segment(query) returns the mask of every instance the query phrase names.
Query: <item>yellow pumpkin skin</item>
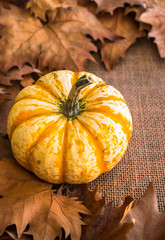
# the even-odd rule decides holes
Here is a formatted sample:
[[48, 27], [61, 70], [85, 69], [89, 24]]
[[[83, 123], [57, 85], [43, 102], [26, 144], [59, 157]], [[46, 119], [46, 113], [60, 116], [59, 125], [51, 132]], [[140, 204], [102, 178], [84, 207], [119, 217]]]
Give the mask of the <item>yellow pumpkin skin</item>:
[[[7, 129], [13, 153], [17, 161], [25, 168], [36, 174], [39, 178], [52, 183], [72, 183], [76, 184], [89, 182], [93, 180], [102, 173], [110, 170], [120, 161], [126, 150], [132, 131], [132, 120], [131, 115], [123, 97], [120, 92], [113, 87], [105, 84], [103, 80], [90, 73], [84, 72], [75, 73], [71, 71], [64, 70], [53, 72], [41, 77], [34, 85], [27, 87], [20, 91], [10, 112], [8, 118]], [[66, 100], [72, 87], [80, 77], [85, 75], [92, 80], [92, 84], [85, 87], [79, 92], [79, 100], [81, 107], [81, 112], [73, 117], [68, 117], [63, 114], [61, 110], [61, 106]]]

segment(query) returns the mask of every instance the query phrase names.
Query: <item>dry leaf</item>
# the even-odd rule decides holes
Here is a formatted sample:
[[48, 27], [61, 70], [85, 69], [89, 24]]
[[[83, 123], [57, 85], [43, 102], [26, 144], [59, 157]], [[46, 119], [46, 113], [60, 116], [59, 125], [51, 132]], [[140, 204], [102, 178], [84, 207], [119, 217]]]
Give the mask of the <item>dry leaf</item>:
[[[123, 225], [119, 224], [119, 226], [115, 228], [110, 232], [108, 232], [105, 236], [104, 240], [125, 240], [129, 231], [133, 228], [134, 224], [134, 221], [130, 222], [132, 223], [124, 223]], [[98, 239], [96, 240], [102, 240], [102, 238]]]
[[[17, 240], [32, 240], [34, 239], [30, 236], [24, 234], [20, 237], [22, 238], [18, 238], [16, 234], [14, 234], [11, 232], [7, 231], [7, 234], [9, 234], [7, 239], [5, 240], [14, 240], [12, 239]], [[1, 239], [3, 240], [3, 238]]]
[[123, 7], [126, 3], [131, 5], [131, 6], [135, 5], [139, 5], [145, 7], [146, 7], [146, 1], [144, 0], [107, 0], [109, 1], [105, 0], [94, 0], [96, 3], [98, 7], [98, 11], [105, 11], [110, 13], [113, 14], [113, 12], [116, 8]]
[[86, 35], [88, 34], [95, 40], [99, 39], [103, 40], [104, 37], [108, 38], [112, 38], [114, 37], [111, 32], [104, 28], [94, 15], [87, 11], [87, 9], [81, 7], [69, 8], [65, 9], [59, 8], [58, 13], [56, 17], [55, 22], [51, 21], [48, 24], [44, 25], [37, 19], [30, 16], [28, 11], [11, 5], [11, 10], [3, 9], [0, 18], [0, 23], [5, 26], [0, 32], [2, 36], [0, 52], [0, 70], [3, 72], [7, 72], [11, 67], [15, 66], [22, 67], [22, 65], [28, 62], [33, 66], [38, 62], [38, 67], [41, 71], [48, 66], [49, 72], [53, 69], [61, 69], [66, 68], [75, 71], [79, 71], [85, 68], [86, 59], [94, 60], [89, 51], [96, 51], [96, 47]]
[[[40, 181], [17, 164], [16, 161], [9, 159], [4, 159], [0, 161], [1, 172], [0, 175], [0, 195], [4, 197], [0, 199], [0, 229], [2, 234], [9, 225], [16, 224], [17, 229], [18, 237], [20, 237], [23, 231], [24, 231], [32, 216], [32, 211], [34, 211], [34, 205], [37, 200], [35, 196], [41, 192], [46, 191], [50, 191], [51, 187], [51, 184], [46, 184]], [[5, 216], [5, 221], [3, 220]]]
[[87, 8], [88, 10], [89, 11], [94, 14], [96, 15], [98, 11], [97, 5], [95, 1], [91, 0], [93, 1], [89, 0], [76, 0], [78, 1], [78, 5], [82, 6]]
[[5, 136], [7, 133], [7, 117], [11, 108], [13, 105], [15, 101], [15, 99], [20, 90], [20, 85], [16, 80], [15, 82], [14, 80], [12, 88], [11, 86], [7, 86], [5, 87], [7, 94], [8, 92], [8, 99], [10, 100], [4, 103], [6, 104], [2, 103], [0, 105], [0, 124], [1, 122], [0, 127], [0, 135]]
[[[11, 103], [10, 101], [11, 96], [10, 93], [12, 89], [8, 87], [4, 86], [0, 86], [0, 122], [1, 120], [0, 129], [0, 158], [5, 157], [13, 157], [11, 150], [10, 143], [8, 139], [7, 140], [5, 136], [6, 134], [6, 128], [7, 112], [5, 112], [7, 108], [8, 108], [8, 112], [10, 107], [8, 107]], [[13, 92], [14, 94], [14, 91]]]
[[107, 42], [101, 46], [101, 51], [102, 61], [103, 61], [105, 65], [107, 70], [110, 71], [114, 65], [119, 59], [120, 57], [124, 58], [126, 54], [126, 50], [136, 41], [136, 38], [140, 37], [145, 36], [145, 33], [140, 31], [139, 28], [139, 24], [129, 15], [125, 15], [124, 9], [120, 8], [119, 8], [115, 10], [113, 15], [107, 14], [109, 13], [102, 14], [99, 16], [99, 20], [103, 23], [103, 25], [109, 29], [116, 35], [120, 36], [121, 38], [116, 40], [113, 42]]
[[66, 238], [70, 234], [72, 240], [79, 240], [81, 235], [81, 225], [84, 224], [81, 220], [79, 213], [88, 214], [91, 212], [79, 201], [76, 202], [77, 198], [70, 198], [67, 196], [63, 196], [59, 194], [54, 194], [51, 189], [52, 185], [44, 182], [38, 179], [20, 166], [13, 159], [4, 159], [0, 161], [1, 174], [0, 172], [0, 194], [3, 198], [0, 198], [0, 231], [2, 236], [7, 226], [15, 224], [17, 229], [18, 238], [20, 238], [27, 225], [29, 224], [29, 230], [25, 233], [33, 235], [34, 240], [53, 240], [57, 236], [61, 237], [62, 233], [61, 228], [64, 228]]
[[159, 51], [160, 56], [164, 58], [165, 56], [165, 9], [159, 7], [155, 5], [150, 6], [152, 7], [147, 8], [146, 12], [143, 13], [139, 18], [139, 20], [145, 23], [153, 25], [152, 26], [152, 28], [148, 35], [151, 37], [155, 38], [154, 42], [156, 43]]
[[[27, 75], [28, 77], [30, 73], [41, 73], [38, 69], [34, 68], [33, 67], [26, 64], [24, 65], [19, 69], [18, 67], [14, 67], [7, 72], [6, 74], [2, 72], [0, 72], [0, 84], [6, 85], [8, 86], [12, 86], [11, 80], [21, 80], [21, 84], [22, 86], [27, 85], [23, 82], [26, 81], [27, 81]], [[32, 81], [31, 82], [32, 84]]]
[[21, 80], [20, 84], [24, 87], [26, 87], [32, 85], [35, 81], [32, 77], [30, 73], [29, 75], [25, 75], [23, 79], [24, 80]]
[[[23, 10], [15, 6], [11, 5], [10, 4], [11, 10], [3, 9], [1, 10], [0, 23], [6, 26], [2, 29], [0, 34], [2, 35], [0, 52], [1, 52], [0, 60], [1, 64], [0, 69], [1, 71], [6, 73], [11, 67], [16, 66], [22, 68], [25, 63], [28, 62], [33, 66], [37, 58], [36, 54], [40, 54], [40, 50], [38, 46], [36, 46], [37, 42], [36, 34], [42, 29], [42, 25], [39, 20], [30, 17], [28, 11]], [[5, 60], [8, 59], [8, 61]]]
[[2, 1], [6, 4], [6, 3], [10, 3], [16, 5], [20, 7], [25, 7], [25, 5], [28, 0], [6, 0], [4, 1], [5, 0], [0, 0]]
[[14, 238], [10, 237], [7, 233], [4, 233], [1, 237], [0, 235], [0, 240], [12, 240]]
[[62, 7], [62, 8], [66, 8], [74, 6], [78, 5], [76, 4], [78, 3], [74, 0], [51, 0], [47, 1], [43, 0], [29, 0], [27, 4], [27, 9], [30, 9], [31, 14], [34, 13], [35, 17], [38, 17], [44, 21], [46, 21], [46, 12], [49, 10], [53, 11], [57, 8]]
[[99, 215], [103, 208], [105, 204], [105, 197], [102, 198], [100, 194], [97, 191], [97, 189], [93, 190], [93, 191], [89, 189], [87, 184], [83, 184], [76, 186], [76, 187], [72, 192], [68, 192], [68, 195], [71, 197], [79, 197], [77, 198], [81, 201], [83, 201], [84, 205], [90, 210], [91, 214], [92, 215], [85, 216], [83, 217], [83, 221], [88, 224], [98, 215]]
[[125, 237], [130, 229], [133, 227], [134, 224], [131, 220], [129, 223], [125, 223], [123, 227], [123, 225], [121, 225], [121, 222], [128, 213], [132, 207], [133, 201], [134, 200], [130, 197], [126, 197], [125, 201], [124, 201], [123, 205], [118, 208], [112, 208], [112, 203], [109, 203], [104, 209], [101, 213], [101, 214], [95, 217], [91, 223], [87, 226], [83, 226], [82, 240], [92, 240], [90, 239], [100, 240], [105, 239], [103, 240], [116, 239], [125, 239], [122, 237]]
[[141, 22], [139, 24], [139, 30], [142, 31], [147, 31], [147, 32], [151, 31], [151, 25]]
[[124, 10], [124, 14], [127, 15], [131, 13], [134, 13], [135, 14], [135, 18], [138, 22], [140, 16], [144, 11], [145, 13], [145, 9], [141, 7], [137, 6], [126, 6]]
[[[125, 15], [128, 15], [130, 13], [135, 13], [135, 19], [138, 21], [141, 14], [147, 10], [143, 10], [145, 9], [138, 6], [132, 6], [134, 7], [130, 6], [127, 6], [125, 9]], [[147, 30], [149, 32], [151, 29], [151, 25], [147, 24], [143, 22], [139, 22], [139, 30], [142, 31]]]
[[124, 220], [123, 223], [127, 223], [131, 219], [135, 219], [135, 224], [128, 234], [126, 240], [147, 240], [145, 239], [152, 240], [163, 240], [165, 237], [165, 213], [159, 213], [157, 204], [156, 193], [153, 187], [152, 183], [151, 183], [148, 188], [144, 195], [138, 203], [131, 210], [127, 215]]
[[33, 240], [33, 237], [31, 235], [23, 234], [22, 233], [21, 238], [18, 238], [16, 230], [14, 225], [13, 225], [9, 227], [8, 227], [4, 234], [0, 237], [0, 240], [2, 236], [2, 240], [3, 240], [4, 235], [6, 238], [4, 239], [9, 240], [14, 240], [12, 239], [17, 240]]

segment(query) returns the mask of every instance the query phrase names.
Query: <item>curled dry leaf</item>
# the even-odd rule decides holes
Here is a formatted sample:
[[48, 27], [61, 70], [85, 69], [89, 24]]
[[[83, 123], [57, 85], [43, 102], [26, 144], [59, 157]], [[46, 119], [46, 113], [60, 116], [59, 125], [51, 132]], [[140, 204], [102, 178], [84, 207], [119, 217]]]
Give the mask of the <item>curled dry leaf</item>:
[[95, 40], [100, 39], [101, 41], [105, 37], [110, 39], [114, 37], [110, 31], [103, 27], [101, 23], [97, 20], [95, 16], [89, 12], [85, 8], [79, 7], [69, 8], [65, 9], [59, 8], [55, 21], [50, 21], [44, 26], [41, 21], [32, 17], [27, 10], [21, 9], [15, 6], [11, 5], [11, 9], [2, 9], [0, 17], [0, 23], [5, 26], [0, 32], [2, 36], [0, 52], [0, 69], [2, 72], [6, 72], [12, 67], [17, 65], [20, 69], [26, 62], [34, 66], [38, 63], [38, 67], [41, 71], [46, 68], [50, 71], [54, 69], [69, 69], [75, 71], [79, 71], [84, 69], [87, 58], [95, 61], [89, 51], [96, 51], [96, 47], [86, 35], [87, 33]]
[[53, 11], [57, 8], [61, 7], [62, 8], [66, 8], [74, 6], [78, 5], [76, 4], [78, 3], [74, 0], [51, 0], [47, 1], [43, 0], [31, 0], [29, 1], [28, 2], [26, 6], [28, 10], [29, 8], [32, 15], [33, 12], [36, 18], [37, 17], [38, 17], [44, 21], [46, 21], [46, 13], [48, 10]]
[[101, 45], [101, 52], [102, 60], [104, 63], [108, 71], [110, 71], [114, 65], [119, 59], [120, 57], [124, 58], [126, 54], [126, 50], [136, 41], [136, 38], [145, 36], [145, 33], [139, 30], [139, 26], [138, 22], [135, 21], [133, 17], [129, 15], [125, 15], [125, 13], [124, 9], [120, 8], [119, 8], [115, 10], [113, 15], [112, 16], [108, 13], [100, 14], [99, 19], [103, 24], [103, 25], [109, 29], [116, 35], [120, 36], [121, 38], [116, 39], [114, 42], [110, 42], [106, 41], [106, 43]]
[[138, 240], [147, 240], [145, 239], [154, 240], [163, 240], [165, 236], [165, 213], [159, 213], [158, 209], [158, 205], [155, 191], [152, 183], [151, 182], [147, 190], [144, 195], [138, 203], [134, 205], [134, 206], [129, 212], [123, 221], [123, 224], [128, 222], [132, 219], [135, 219], [135, 223], [134, 227], [130, 230], [127, 236], [126, 240], [133, 240], [131, 239]]
[[139, 18], [139, 20], [145, 23], [152, 25], [152, 28], [148, 35], [151, 37], [155, 38], [155, 41], [154, 41], [157, 45], [159, 52], [160, 56], [164, 58], [165, 58], [165, 9], [158, 7], [160, 6], [152, 5], [151, 7], [147, 8], [146, 12], [143, 13]]
[[0, 194], [3, 198], [0, 198], [0, 233], [2, 235], [7, 227], [15, 223], [18, 237], [19, 239], [29, 223], [29, 230], [25, 233], [33, 235], [34, 240], [54, 240], [57, 236], [61, 237], [62, 233], [61, 228], [64, 228], [66, 238], [70, 234], [72, 240], [79, 240], [81, 235], [81, 225], [84, 224], [81, 219], [79, 213], [90, 214], [90, 211], [83, 205], [81, 201], [77, 201], [77, 198], [70, 198], [67, 196], [63, 196], [59, 194], [54, 194], [51, 184], [46, 183], [38, 179], [20, 166], [12, 159], [2, 159], [0, 162], [1, 173], [0, 174]]

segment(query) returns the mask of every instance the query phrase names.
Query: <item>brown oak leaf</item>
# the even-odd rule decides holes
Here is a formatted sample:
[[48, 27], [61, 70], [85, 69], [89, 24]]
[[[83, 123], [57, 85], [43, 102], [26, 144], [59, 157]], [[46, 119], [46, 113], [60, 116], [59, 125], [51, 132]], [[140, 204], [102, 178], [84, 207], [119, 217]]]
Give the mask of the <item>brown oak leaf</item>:
[[3, 198], [0, 198], [0, 233], [2, 235], [7, 227], [15, 223], [18, 237], [19, 239], [29, 223], [29, 230], [25, 233], [33, 235], [34, 240], [54, 240], [57, 236], [62, 237], [61, 227], [64, 229], [66, 239], [70, 233], [70, 235], [72, 240], [79, 240], [81, 235], [81, 225], [85, 224], [81, 220], [79, 213], [90, 214], [90, 211], [83, 205], [81, 201], [77, 201], [77, 198], [69, 198], [68, 196], [64, 196], [57, 192], [56, 195], [52, 189], [52, 184], [45, 183], [34, 176], [20, 166], [13, 159], [2, 159], [0, 162], [0, 194]]
[[138, 203], [134, 205], [134, 206], [129, 212], [123, 221], [123, 224], [128, 222], [131, 219], [135, 219], [135, 223], [134, 227], [130, 230], [127, 236], [126, 240], [133, 240], [131, 239], [138, 240], [147, 240], [145, 239], [152, 240], [163, 240], [165, 237], [165, 213], [159, 213], [158, 209], [158, 205], [156, 195], [156, 191], [155, 191], [152, 183], [150, 183], [150, 184], [144, 195]]
[[145, 32], [140, 31], [138, 22], [135, 21], [133, 17], [129, 15], [125, 15], [125, 13], [124, 9], [120, 8], [119, 8], [115, 10], [113, 15], [112, 16], [108, 13], [100, 14], [99, 19], [103, 24], [103, 25], [109, 29], [116, 35], [120, 36], [122, 38], [119, 38], [112, 42], [106, 41], [106, 43], [101, 45], [101, 51], [102, 61], [103, 61], [105, 65], [107, 70], [110, 71], [114, 65], [119, 59], [121, 57], [125, 58], [126, 54], [126, 50], [136, 41], [136, 38], [140, 37], [145, 36]]
[[55, 21], [51, 21], [44, 25], [37, 19], [32, 17], [27, 10], [21, 9], [12, 5], [10, 10], [4, 9], [1, 12], [0, 19], [0, 23], [4, 25], [5, 27], [1, 29], [0, 33], [2, 36], [0, 48], [0, 69], [2, 72], [6, 72], [12, 67], [17, 65], [20, 69], [25, 63], [29, 63], [35, 67], [38, 60], [38, 67], [41, 71], [47, 67], [49, 71], [56, 69], [69, 69], [75, 71], [79, 71], [84, 69], [87, 58], [94, 61], [93, 57], [90, 53], [90, 51], [97, 51], [96, 47], [86, 35], [88, 34], [95, 40], [99, 39], [102, 41], [104, 37], [111, 39], [115, 36], [99, 22], [93, 14], [89, 12], [86, 8], [80, 7], [69, 8], [65, 9], [59, 8]]
[[74, 0], [51, 0], [47, 1], [43, 0], [29, 0], [27, 4], [26, 8], [31, 10], [29, 11], [32, 13], [34, 13], [35, 17], [38, 17], [44, 21], [46, 21], [46, 12], [49, 10], [53, 11], [59, 7], [66, 8], [74, 6], [78, 5], [76, 4], [78, 3]]
[[158, 50], [161, 57], [165, 58], [165, 9], [155, 5], [151, 5], [153, 6], [148, 7], [146, 11], [147, 12], [142, 13], [140, 17], [139, 16], [139, 21], [152, 25], [152, 28], [150, 32], [148, 33], [149, 37], [151, 37], [155, 38], [154, 42], [157, 44]]

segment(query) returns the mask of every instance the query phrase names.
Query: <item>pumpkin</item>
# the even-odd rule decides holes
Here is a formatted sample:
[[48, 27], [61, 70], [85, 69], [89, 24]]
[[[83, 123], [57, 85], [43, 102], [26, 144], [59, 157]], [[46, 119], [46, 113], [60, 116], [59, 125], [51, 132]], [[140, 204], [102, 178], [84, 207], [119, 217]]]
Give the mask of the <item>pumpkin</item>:
[[93, 74], [85, 72], [81, 72], [75, 73], [71, 71], [64, 70], [62, 71], [55, 71], [41, 77], [36, 83], [21, 90], [17, 97], [8, 117], [7, 129], [9, 138], [11, 142], [12, 151], [15, 158], [23, 167], [37, 175], [39, 178], [52, 183], [85, 183], [91, 181], [103, 173], [110, 170], [120, 161], [126, 150], [132, 131], [132, 122], [131, 115], [123, 97], [120, 92], [113, 87], [105, 84], [103, 80]]

